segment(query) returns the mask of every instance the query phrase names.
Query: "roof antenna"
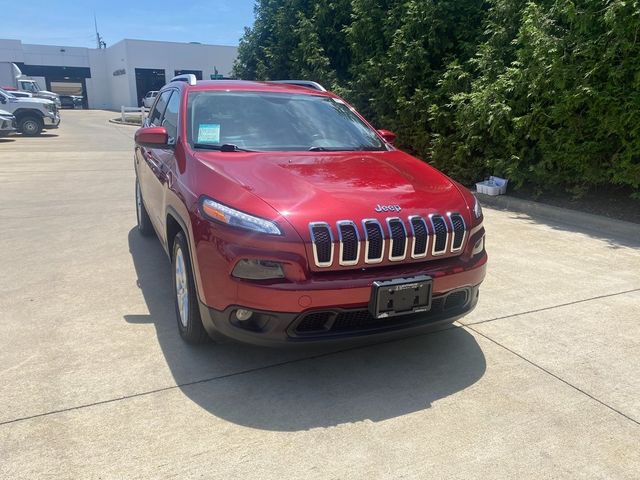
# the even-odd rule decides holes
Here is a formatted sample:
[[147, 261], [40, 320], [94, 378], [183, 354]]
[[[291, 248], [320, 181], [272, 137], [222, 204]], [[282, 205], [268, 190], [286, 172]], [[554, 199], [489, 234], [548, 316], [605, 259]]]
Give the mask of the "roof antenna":
[[94, 24], [96, 36], [97, 46], [98, 49], [101, 49], [106, 48], [106, 43], [102, 38], [98, 31], [97, 22], [95, 12], [94, 14]]

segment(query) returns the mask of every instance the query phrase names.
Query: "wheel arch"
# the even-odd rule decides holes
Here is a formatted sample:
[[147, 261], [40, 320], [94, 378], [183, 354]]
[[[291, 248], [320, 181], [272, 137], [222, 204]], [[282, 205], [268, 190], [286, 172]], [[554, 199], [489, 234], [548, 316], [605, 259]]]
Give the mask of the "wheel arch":
[[187, 228], [187, 224], [176, 210], [172, 206], [167, 207], [165, 222], [165, 240], [164, 245], [167, 253], [171, 259], [172, 255], [174, 240], [178, 232], [183, 232], [186, 238], [191, 266], [194, 276], [194, 281], [198, 298], [201, 299], [203, 298], [200, 288], [200, 278], [199, 280], [200, 270], [199, 265], [197, 262], [196, 254], [190, 230]]
[[14, 111], [13, 114], [16, 118], [17, 121], [27, 116], [34, 116], [43, 119], [44, 115], [40, 110], [34, 109], [23, 108], [19, 108]]
[[174, 239], [178, 232], [182, 231], [186, 237], [191, 256], [192, 249], [190, 235], [185, 223], [176, 211], [172, 208], [168, 207], [166, 215], [165, 229], [166, 247], [167, 252], [171, 255]]

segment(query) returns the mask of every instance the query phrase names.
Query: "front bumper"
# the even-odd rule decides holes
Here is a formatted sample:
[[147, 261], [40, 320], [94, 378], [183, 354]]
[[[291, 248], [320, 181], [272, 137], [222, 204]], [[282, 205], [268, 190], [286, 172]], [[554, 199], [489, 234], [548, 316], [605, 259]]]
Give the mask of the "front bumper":
[[61, 121], [60, 116], [57, 112], [54, 116], [47, 116], [43, 117], [44, 127], [44, 128], [49, 129], [59, 128], [58, 127]]
[[364, 306], [356, 308], [325, 308], [311, 309], [298, 313], [287, 313], [253, 310], [254, 314], [250, 319], [243, 322], [237, 319], [236, 312], [241, 306], [233, 306], [221, 311], [210, 308], [200, 302], [200, 311], [204, 327], [213, 338], [220, 335], [246, 343], [267, 346], [290, 345], [316, 343], [343, 343], [366, 339], [378, 340], [419, 334], [452, 322], [468, 313], [475, 308], [479, 297], [479, 285], [454, 289], [445, 293], [434, 295], [431, 310], [427, 312], [400, 316], [383, 319], [375, 319]]
[[[246, 233], [237, 233], [231, 229], [203, 230], [209, 235], [197, 237], [193, 262], [203, 324], [212, 337], [220, 334], [248, 343], [267, 345], [282, 344], [302, 344], [320, 341], [334, 342], [374, 336], [401, 335], [455, 320], [475, 307], [478, 296], [478, 287], [485, 278], [488, 257], [484, 249], [474, 255], [473, 250], [485, 233], [481, 223], [470, 232], [466, 249], [458, 256], [435, 258], [425, 261], [322, 271], [306, 271], [307, 253], [302, 242], [291, 241], [285, 244], [282, 239], [260, 238], [259, 250], [254, 244], [247, 245]], [[448, 295], [464, 291], [464, 304], [450, 308], [394, 318], [387, 321], [376, 321], [367, 311], [374, 282], [414, 277], [427, 274], [432, 280], [432, 297], [441, 299], [444, 304]], [[285, 279], [258, 281], [238, 279], [232, 275], [237, 259], [254, 258], [281, 263], [285, 272]], [[252, 320], [241, 323], [234, 314], [239, 308], [254, 312]]]
[[14, 116], [0, 116], [0, 137], [8, 136], [16, 131], [16, 120]]

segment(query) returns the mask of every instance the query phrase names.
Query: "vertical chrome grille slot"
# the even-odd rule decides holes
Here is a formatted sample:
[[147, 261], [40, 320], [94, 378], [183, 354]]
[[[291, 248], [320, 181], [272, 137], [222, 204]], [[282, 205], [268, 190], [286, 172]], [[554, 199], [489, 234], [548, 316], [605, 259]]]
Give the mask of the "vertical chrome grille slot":
[[360, 240], [356, 224], [352, 221], [344, 220], [336, 222], [340, 243], [339, 258], [340, 265], [347, 266], [357, 265], [360, 254]]
[[406, 257], [407, 243], [407, 234], [405, 226], [402, 220], [397, 217], [391, 217], [386, 219], [390, 235], [389, 260], [392, 261], [398, 261], [402, 260]]
[[433, 256], [443, 255], [446, 251], [449, 238], [449, 229], [443, 216], [436, 214], [432, 214], [428, 216], [433, 230], [432, 253]]
[[452, 231], [451, 252], [458, 252], [462, 250], [464, 243], [466, 235], [466, 228], [464, 220], [461, 214], [455, 212], [453, 213], [447, 213], [452, 227]]
[[311, 240], [315, 264], [319, 267], [330, 267], [333, 261], [334, 249], [333, 235], [330, 226], [324, 222], [311, 222], [309, 226]]
[[413, 238], [412, 245], [412, 250], [411, 257], [415, 259], [424, 257], [427, 255], [428, 243], [428, 229], [425, 220], [419, 216], [410, 216], [409, 219]]
[[382, 262], [384, 255], [384, 249], [385, 243], [383, 230], [379, 221], [375, 219], [363, 219], [362, 223], [365, 236], [365, 263], [369, 264], [373, 264]]

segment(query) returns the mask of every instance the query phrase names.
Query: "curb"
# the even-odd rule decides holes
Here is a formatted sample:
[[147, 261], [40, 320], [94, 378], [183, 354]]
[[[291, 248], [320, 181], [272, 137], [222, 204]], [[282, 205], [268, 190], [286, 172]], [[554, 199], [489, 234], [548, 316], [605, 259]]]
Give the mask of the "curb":
[[137, 123], [129, 122], [125, 122], [119, 121], [115, 119], [108, 119], [109, 123], [112, 123], [118, 125], [124, 125], [135, 126], [140, 127], [141, 125]]
[[640, 243], [640, 224], [633, 223], [592, 214], [563, 208], [504, 195], [496, 196], [491, 196], [474, 192], [483, 206], [522, 213], [561, 223], [602, 234], [603, 232], [609, 235], [623, 238]]

